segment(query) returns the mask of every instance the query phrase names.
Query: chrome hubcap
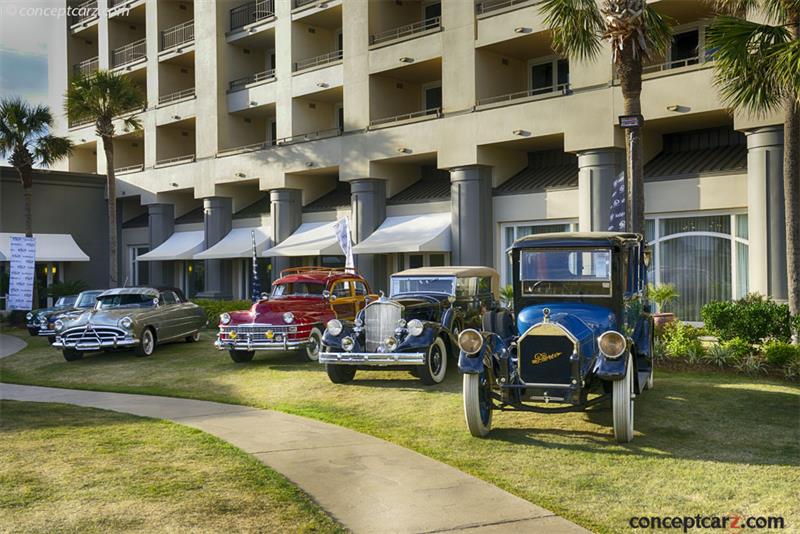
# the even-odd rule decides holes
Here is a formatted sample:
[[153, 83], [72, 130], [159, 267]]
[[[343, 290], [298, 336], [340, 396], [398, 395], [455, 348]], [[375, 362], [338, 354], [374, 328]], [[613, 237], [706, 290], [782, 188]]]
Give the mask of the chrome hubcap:
[[144, 335], [143, 346], [145, 354], [149, 354], [152, 352], [153, 344], [153, 340], [152, 335], [148, 330]]

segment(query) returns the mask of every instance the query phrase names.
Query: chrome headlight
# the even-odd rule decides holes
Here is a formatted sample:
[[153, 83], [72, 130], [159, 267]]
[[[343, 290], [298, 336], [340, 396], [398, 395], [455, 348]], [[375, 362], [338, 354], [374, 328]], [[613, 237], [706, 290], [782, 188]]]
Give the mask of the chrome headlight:
[[332, 336], [337, 336], [341, 334], [343, 327], [341, 322], [337, 319], [332, 319], [327, 322], [326, 328]]
[[407, 325], [407, 323], [405, 319], [402, 318], [398, 320], [397, 324], [397, 328], [401, 329], [406, 327]]
[[292, 312], [285, 312], [282, 317], [284, 322], [288, 324], [291, 324], [294, 320], [294, 316]]
[[413, 319], [407, 323], [407, 327], [409, 335], [414, 336], [418, 336], [422, 334], [424, 327], [423, 323], [417, 319]]
[[342, 339], [341, 345], [343, 349], [344, 350], [348, 352], [352, 351], [354, 347], [354, 341], [351, 337], [347, 336]]
[[390, 351], [394, 351], [397, 347], [398, 343], [396, 338], [392, 337], [390, 337], [385, 340], [385, 345], [386, 349]]
[[230, 324], [231, 318], [230, 314], [226, 312], [220, 315], [220, 323], [224, 325]]
[[598, 337], [598, 346], [600, 351], [609, 359], [616, 359], [623, 355], [627, 348], [627, 342], [624, 336], [618, 332], [614, 331], [607, 331]]
[[459, 335], [458, 340], [458, 344], [461, 350], [470, 355], [478, 353], [482, 348], [484, 341], [482, 335], [477, 330], [471, 329], [465, 329]]
[[63, 320], [57, 319], [54, 324], [54, 328], [56, 331], [60, 331], [63, 330], [64, 326]]
[[30, 312], [29, 311], [26, 315], [26, 320], [31, 321], [33, 318], [34, 317], [32, 313]]
[[131, 318], [126, 316], [119, 320], [118, 325], [123, 328], [125, 329], [129, 329], [132, 325], [133, 322]]

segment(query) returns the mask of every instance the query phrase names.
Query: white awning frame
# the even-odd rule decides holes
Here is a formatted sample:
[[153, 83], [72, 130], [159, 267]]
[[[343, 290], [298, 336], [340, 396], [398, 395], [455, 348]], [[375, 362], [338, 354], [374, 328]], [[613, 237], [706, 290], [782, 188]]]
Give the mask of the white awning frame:
[[205, 235], [203, 230], [193, 231], [175, 232], [165, 241], [160, 245], [148, 252], [137, 257], [136, 261], [159, 261], [192, 260], [194, 256], [205, 248]]
[[312, 223], [304, 223], [290, 236], [279, 244], [263, 252], [262, 255], [268, 257], [298, 257], [332, 255], [340, 256], [344, 254], [337, 240], [334, 228], [335, 222], [316, 222]]
[[379, 254], [433, 252], [451, 252], [451, 213], [432, 213], [427, 214], [387, 217], [380, 227], [360, 243], [353, 247], [353, 253], [358, 254]]
[[[85, 262], [91, 259], [78, 245], [71, 234], [62, 234], [34, 233], [33, 236], [36, 240], [36, 247], [35, 262]], [[0, 260], [5, 262], [10, 261], [10, 238], [13, 236], [24, 236], [24, 233], [0, 233]]]
[[234, 228], [222, 239], [217, 243], [205, 250], [194, 255], [194, 260], [217, 259], [226, 259], [249, 258], [252, 256], [252, 237], [251, 232], [255, 232], [256, 250], [257, 255], [260, 256], [270, 240], [271, 231], [271, 227], [248, 227], [244, 228]]

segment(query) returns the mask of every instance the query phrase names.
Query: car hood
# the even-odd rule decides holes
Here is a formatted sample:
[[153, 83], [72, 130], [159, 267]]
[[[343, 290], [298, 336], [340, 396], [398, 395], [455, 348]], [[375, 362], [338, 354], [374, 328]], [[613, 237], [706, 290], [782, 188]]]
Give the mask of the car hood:
[[94, 325], [116, 326], [119, 320], [125, 317], [131, 317], [134, 321], [138, 317], [153, 311], [152, 309], [111, 308], [113, 309], [101, 310], [92, 309], [84, 311], [78, 315], [69, 315], [61, 318], [64, 323], [65, 328], [69, 328], [86, 324], [90, 322]]
[[560, 325], [574, 336], [583, 347], [591, 353], [591, 345], [598, 336], [608, 330], [618, 330], [616, 315], [606, 307], [582, 303], [555, 303], [548, 305], [535, 305], [522, 308], [517, 317], [517, 327], [519, 335], [523, 334], [531, 327], [544, 320], [544, 308], [550, 309], [550, 322]]
[[231, 313], [231, 324], [247, 324], [254, 323], [258, 324], [285, 325], [283, 314], [290, 311], [294, 316], [294, 324], [317, 322], [323, 319], [323, 316], [331, 314], [331, 309], [327, 300], [319, 298], [290, 297], [292, 298], [277, 298], [259, 301], [251, 310], [241, 311]]

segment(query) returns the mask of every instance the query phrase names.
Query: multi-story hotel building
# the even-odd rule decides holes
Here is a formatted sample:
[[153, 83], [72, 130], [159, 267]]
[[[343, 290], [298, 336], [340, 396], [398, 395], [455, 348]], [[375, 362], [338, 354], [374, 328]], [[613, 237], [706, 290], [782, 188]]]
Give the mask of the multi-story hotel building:
[[[252, 1], [88, 0], [80, 14], [67, 21], [50, 67], [51, 90], [57, 99], [75, 76], [106, 68], [129, 75], [147, 97], [140, 130], [127, 131], [119, 124], [114, 149], [121, 219], [121, 277], [129, 283], [174, 284], [191, 294], [246, 297], [253, 234], [266, 271], [292, 264], [340, 264], [343, 260], [331, 225], [342, 216], [350, 216], [358, 268], [380, 289], [387, 274], [406, 267], [445, 264], [482, 264], [496, 267], [507, 282], [510, 273], [505, 251], [515, 238], [535, 232], [607, 229], [612, 181], [623, 172], [622, 96], [614, 77], [608, 48], [594, 62], [576, 63], [556, 55], [537, 0], [261, 0]], [[647, 64], [644, 87], [647, 234], [654, 247], [653, 281], [677, 284], [681, 297], [677, 312], [685, 319], [698, 319], [700, 305], [710, 299], [735, 298], [754, 291], [785, 298], [786, 272], [782, 182], [782, 129], [780, 117], [751, 118], [732, 114], [722, 103], [713, 84], [713, 56], [705, 44], [705, 30], [713, 14], [703, 0], [659, 0], [651, 4], [674, 22], [674, 42], [667, 54]], [[90, 124], [62, 124], [77, 148], [65, 165], [68, 170], [106, 172], [102, 145]]]

